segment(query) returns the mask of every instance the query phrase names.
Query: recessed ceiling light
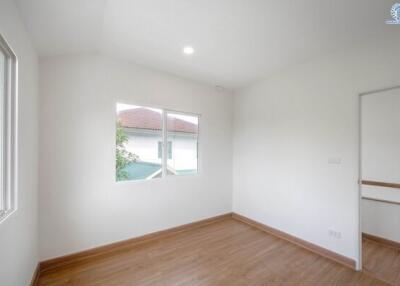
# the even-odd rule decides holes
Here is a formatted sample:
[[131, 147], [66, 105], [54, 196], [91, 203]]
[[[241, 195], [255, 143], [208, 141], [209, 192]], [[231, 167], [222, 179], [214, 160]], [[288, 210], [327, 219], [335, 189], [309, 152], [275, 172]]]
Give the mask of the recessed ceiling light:
[[186, 46], [185, 48], [184, 46], [183, 53], [184, 53], [188, 55], [190, 55], [194, 53], [194, 48], [190, 46]]

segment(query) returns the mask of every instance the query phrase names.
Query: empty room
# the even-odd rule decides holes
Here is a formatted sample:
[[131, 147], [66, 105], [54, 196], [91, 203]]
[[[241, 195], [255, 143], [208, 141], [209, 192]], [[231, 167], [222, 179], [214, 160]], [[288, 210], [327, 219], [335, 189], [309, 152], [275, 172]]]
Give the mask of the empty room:
[[224, 286], [264, 285], [313, 286], [345, 285], [400, 286], [400, 3], [395, 0], [79, 0], [0, 0], [0, 286], [149, 286], [153, 285]]

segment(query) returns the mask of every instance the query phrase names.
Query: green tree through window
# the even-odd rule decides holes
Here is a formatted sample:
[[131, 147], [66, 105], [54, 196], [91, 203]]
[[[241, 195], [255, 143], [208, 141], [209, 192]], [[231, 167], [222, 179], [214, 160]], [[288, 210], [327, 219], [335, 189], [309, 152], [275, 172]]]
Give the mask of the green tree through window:
[[124, 168], [133, 162], [136, 162], [139, 158], [138, 156], [130, 152], [125, 149], [125, 145], [128, 141], [128, 137], [125, 132], [119, 121], [117, 122], [116, 131], [116, 173], [117, 181], [119, 181], [127, 179], [128, 175]]

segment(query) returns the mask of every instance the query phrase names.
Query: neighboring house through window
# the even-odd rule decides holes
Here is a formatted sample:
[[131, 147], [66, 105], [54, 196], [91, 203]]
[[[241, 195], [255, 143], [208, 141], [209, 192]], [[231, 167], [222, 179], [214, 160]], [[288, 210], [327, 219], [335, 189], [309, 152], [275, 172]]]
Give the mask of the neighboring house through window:
[[[198, 156], [197, 152], [198, 120], [198, 116], [189, 114], [147, 107], [122, 104], [117, 104], [117, 139], [123, 137], [125, 141], [117, 145], [117, 181], [159, 178], [163, 176], [193, 174], [197, 173]], [[164, 159], [164, 150], [167, 155]], [[166, 147], [162, 142], [167, 142]]]
[[[168, 159], [172, 159], [172, 142], [170, 141], [168, 141]], [[158, 158], [162, 158], [162, 154], [163, 146], [161, 141], [159, 141], [158, 144]]]

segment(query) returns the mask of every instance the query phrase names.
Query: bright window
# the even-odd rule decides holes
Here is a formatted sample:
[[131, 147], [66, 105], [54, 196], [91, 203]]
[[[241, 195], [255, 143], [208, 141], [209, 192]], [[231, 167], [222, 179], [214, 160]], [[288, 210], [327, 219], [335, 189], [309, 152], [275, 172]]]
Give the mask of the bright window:
[[0, 221], [3, 220], [16, 209], [16, 148], [17, 144], [16, 137], [16, 101], [17, 63], [15, 55], [0, 34], [0, 123]]
[[162, 129], [163, 123], [163, 110], [139, 106], [122, 104], [117, 104], [116, 148], [116, 177], [117, 181], [148, 179], [156, 178], [162, 176], [162, 159], [159, 154], [158, 142], [162, 142], [163, 138], [163, 133]]
[[[4, 105], [3, 104], [3, 101], [5, 89], [5, 55], [1, 49], [0, 51], [0, 106]], [[0, 197], [0, 215], [4, 214], [5, 210], [5, 199], [6, 201], [4, 189], [3, 191], [2, 189], [2, 193]], [[0, 134], [4, 133], [3, 132], [3, 126], [0, 125]], [[3, 186], [2, 180], [3, 181], [2, 175], [0, 178], [0, 186]], [[1, 150], [3, 146], [3, 142], [0, 141], [0, 150]], [[0, 161], [3, 162], [2, 154], [0, 152]], [[0, 108], [0, 117], [2, 117], [1, 113], [2, 113]], [[1, 169], [3, 169], [3, 166], [0, 166]], [[0, 170], [0, 175], [2, 172], [2, 170]]]
[[172, 156], [168, 158], [167, 162], [168, 170], [172, 170], [167, 175], [178, 175], [193, 174], [197, 173], [198, 163], [197, 144], [198, 146], [198, 116], [188, 115], [183, 113], [169, 112], [167, 110], [166, 118], [167, 116], [167, 138], [169, 142], [173, 142]]
[[116, 181], [145, 180], [163, 177], [170, 175], [180, 175], [193, 174], [197, 173], [197, 148], [198, 126], [198, 116], [184, 114], [155, 108], [124, 104], [118, 103], [116, 107], [117, 113], [116, 140]]
[[[163, 142], [159, 141], [158, 144], [158, 157], [161, 158], [162, 158]], [[168, 159], [172, 159], [172, 142], [170, 141], [168, 141]]]

